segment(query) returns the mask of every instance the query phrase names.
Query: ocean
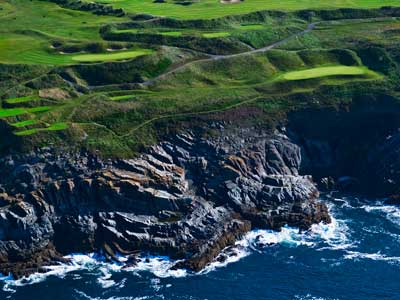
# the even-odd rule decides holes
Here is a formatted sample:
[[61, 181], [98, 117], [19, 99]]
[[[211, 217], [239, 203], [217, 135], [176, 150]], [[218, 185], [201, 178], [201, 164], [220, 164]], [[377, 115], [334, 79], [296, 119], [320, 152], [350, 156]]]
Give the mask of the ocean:
[[353, 300], [400, 299], [400, 207], [384, 205], [383, 203], [351, 196], [334, 194], [324, 196], [322, 200], [326, 202], [333, 217], [332, 225], [315, 224], [309, 232], [300, 232], [295, 228], [285, 227], [280, 233], [264, 230], [255, 230], [249, 233], [234, 246], [226, 249], [217, 260], [200, 273], [191, 273], [184, 270], [170, 270], [174, 262], [165, 257], [144, 256], [135, 268], [127, 268], [121, 263], [106, 263], [100, 254], [71, 254], [72, 263], [68, 265], [61, 265], [50, 268], [46, 274], [35, 274], [19, 280], [14, 280], [9, 276], [1, 276], [0, 281], [0, 299], [33, 300], [147, 300], [165, 299], [200, 300], [248, 299], [295, 300]]

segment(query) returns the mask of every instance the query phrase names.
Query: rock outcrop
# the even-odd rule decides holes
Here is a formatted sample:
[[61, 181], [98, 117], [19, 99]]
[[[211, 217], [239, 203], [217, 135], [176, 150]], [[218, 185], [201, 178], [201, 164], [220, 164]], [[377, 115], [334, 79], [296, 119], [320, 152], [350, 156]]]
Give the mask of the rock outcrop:
[[102, 160], [89, 154], [56, 154], [49, 149], [42, 149], [29, 155], [15, 155], [0, 159], [0, 168], [3, 174], [0, 179], [0, 272], [4, 274], [10, 273], [19, 276], [38, 271], [44, 266], [56, 263], [63, 255], [73, 252], [103, 251], [109, 259], [114, 259], [116, 253], [131, 255], [133, 264], [138, 251], [166, 255], [181, 260], [177, 266], [199, 271], [216, 257], [222, 249], [233, 243], [252, 228], [267, 228], [278, 230], [286, 224], [304, 229], [308, 228], [314, 223], [331, 222], [326, 206], [317, 201], [318, 192], [310, 176], [300, 176], [301, 149], [282, 134], [267, 135], [261, 131], [245, 129], [229, 134], [222, 127], [213, 129], [219, 134], [205, 139], [199, 132], [186, 132], [172, 137], [150, 148], [138, 158], [124, 160]]

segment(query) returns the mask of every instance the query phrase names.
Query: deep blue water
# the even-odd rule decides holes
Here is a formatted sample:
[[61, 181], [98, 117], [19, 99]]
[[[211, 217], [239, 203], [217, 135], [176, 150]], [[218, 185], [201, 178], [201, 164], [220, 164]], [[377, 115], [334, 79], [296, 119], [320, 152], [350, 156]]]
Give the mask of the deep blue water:
[[250, 233], [232, 250], [236, 255], [229, 258], [230, 264], [215, 263], [201, 274], [188, 274], [183, 271], [172, 272], [167, 269], [172, 263], [165, 259], [151, 257], [146, 263], [145, 259], [136, 269], [122, 271], [120, 265], [102, 263], [89, 256], [79, 255], [74, 256], [75, 265], [55, 267], [48, 275], [35, 275], [25, 280], [15, 281], [7, 280], [0, 283], [0, 299], [81, 300], [81, 299], [112, 300], [191, 299], [195, 300], [206, 299], [230, 299], [317, 300], [400, 299], [400, 208], [358, 199], [354, 197], [338, 197], [324, 200], [329, 206], [335, 221], [330, 225], [315, 225], [310, 232], [301, 234], [296, 229], [286, 228], [281, 232], [257, 231]]

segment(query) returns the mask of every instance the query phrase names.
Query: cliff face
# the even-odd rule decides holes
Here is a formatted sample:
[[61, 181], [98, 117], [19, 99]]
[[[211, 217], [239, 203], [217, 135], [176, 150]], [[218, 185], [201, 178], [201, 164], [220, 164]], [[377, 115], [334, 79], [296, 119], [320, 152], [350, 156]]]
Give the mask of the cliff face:
[[182, 260], [177, 266], [199, 271], [214, 258], [225, 247], [253, 228], [269, 228], [278, 230], [286, 224], [304, 229], [309, 228], [313, 223], [330, 222], [327, 208], [316, 200], [318, 192], [310, 177], [298, 175], [301, 162], [301, 149], [283, 134], [270, 134], [253, 129], [242, 129], [229, 133], [221, 126], [216, 126], [213, 137], [204, 138], [199, 132], [187, 132], [173, 136], [150, 148], [138, 158], [127, 160], [102, 161], [96, 157], [84, 154], [74, 155], [52, 153], [48, 148], [29, 155], [9, 156], [0, 160], [0, 168], [5, 176], [0, 177], [0, 272], [6, 274], [10, 272], [18, 276], [41, 270], [43, 266], [53, 264], [65, 254], [80, 251], [86, 252], [103, 250], [109, 258], [113, 258], [116, 252], [132, 256], [131, 264], [139, 251], [161, 254]]

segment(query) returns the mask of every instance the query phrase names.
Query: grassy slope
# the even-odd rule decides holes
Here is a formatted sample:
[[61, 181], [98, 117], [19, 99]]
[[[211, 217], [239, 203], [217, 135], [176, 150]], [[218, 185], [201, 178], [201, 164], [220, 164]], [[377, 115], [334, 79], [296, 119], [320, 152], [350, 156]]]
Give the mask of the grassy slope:
[[[364, 66], [356, 53], [351, 51], [337, 52], [327, 50], [335, 47], [358, 49], [360, 43], [380, 43], [389, 46], [398, 43], [398, 36], [395, 32], [400, 26], [400, 21], [393, 19], [382, 21], [349, 21], [325, 22], [317, 26], [315, 30], [303, 37], [295, 38], [282, 45], [282, 51], [273, 51], [213, 61], [192, 62], [148, 86], [123, 86], [138, 80], [132, 74], [138, 70], [144, 74], [144, 78], [151, 78], [169, 69], [203, 57], [170, 48], [129, 62], [83, 66], [86, 70], [76, 74], [85, 85], [85, 76], [104, 78], [102, 85], [117, 78], [126, 91], [117, 86], [105, 86], [102, 91], [95, 91], [63, 101], [52, 101], [41, 99], [29, 101], [19, 96], [37, 95], [36, 88], [8, 93], [0, 111], [0, 118], [12, 126], [12, 131], [24, 140], [32, 139], [35, 144], [45, 144], [50, 141], [62, 142], [56, 132], [61, 131], [62, 139], [68, 143], [99, 150], [106, 155], [129, 156], [139, 145], [153, 142], [160, 128], [156, 127], [155, 122], [162, 120], [189, 118], [246, 106], [257, 106], [268, 112], [281, 112], [291, 108], [284, 99], [275, 102], [275, 98], [285, 99], [291, 95], [316, 93], [321, 89], [330, 89], [337, 91], [360, 84], [371, 85], [384, 77]], [[52, 4], [35, 0], [27, 3], [21, 0], [8, 1], [0, 4], [3, 8], [0, 14], [0, 46], [0, 62], [18, 62], [44, 64], [68, 64], [77, 55], [81, 55], [84, 60], [124, 59], [144, 53], [128, 51], [94, 54], [56, 55], [49, 47], [52, 41], [66, 41], [70, 43], [103, 42], [98, 33], [101, 24], [116, 21], [116, 18], [102, 17], [80, 12], [62, 9]], [[270, 40], [261, 41], [259, 33], [269, 34], [280, 29], [278, 25], [262, 24], [247, 24], [243, 26], [235, 23], [226, 31], [230, 36], [225, 35], [225, 30], [201, 31], [191, 28], [178, 31], [160, 27], [161, 34], [170, 31], [170, 36], [180, 37], [180, 33], [201, 36], [205, 33], [211, 33], [208, 37], [219, 42], [218, 38], [232, 39], [241, 34], [252, 36], [252, 41], [260, 41], [256, 47], [265, 46]], [[225, 13], [240, 6], [240, 13], [244, 12], [245, 4], [252, 10], [257, 1], [247, 0], [239, 5], [224, 5]], [[197, 17], [196, 4], [188, 7], [173, 5], [168, 14], [181, 13], [188, 10]], [[36, 86], [59, 87], [56, 81], [49, 83], [47, 79]], [[306, 1], [293, 1], [287, 8], [296, 9], [295, 5], [306, 5]], [[164, 5], [140, 1], [144, 12], [146, 5], [160, 7]], [[377, 1], [363, 1], [364, 5], [379, 6]], [[29, 10], [33, 11], [32, 18], [21, 19]], [[207, 13], [217, 14], [219, 10], [208, 7]], [[343, 1], [330, 2], [333, 6], [345, 5]], [[299, 30], [298, 25], [294, 19], [294, 31]], [[346, 5], [353, 5], [356, 1], [346, 1]], [[315, 49], [312, 51], [297, 51], [302, 49]], [[342, 95], [331, 97], [342, 100]], [[279, 3], [270, 0], [270, 5]], [[221, 5], [214, 1], [212, 5]], [[207, 14], [201, 17], [212, 17]], [[125, 1], [117, 1], [122, 5]]]
[[[222, 4], [217, 0], [201, 0], [197, 3], [187, 6], [174, 4], [172, 0], [167, 0], [167, 3], [156, 3], [152, 0], [96, 0], [96, 2], [107, 3], [111, 4], [114, 8], [122, 8], [128, 12], [133, 13], [145, 13], [160, 16], [166, 16], [181, 19], [209, 19], [234, 14], [240, 14], [262, 10], [284, 10], [289, 11], [305, 9], [323, 9], [346, 8], [375, 8], [385, 6], [398, 6], [400, 5], [398, 0], [304, 0], [246, 0], [238, 4]], [[84, 1], [91, 2], [89, 0]]]

